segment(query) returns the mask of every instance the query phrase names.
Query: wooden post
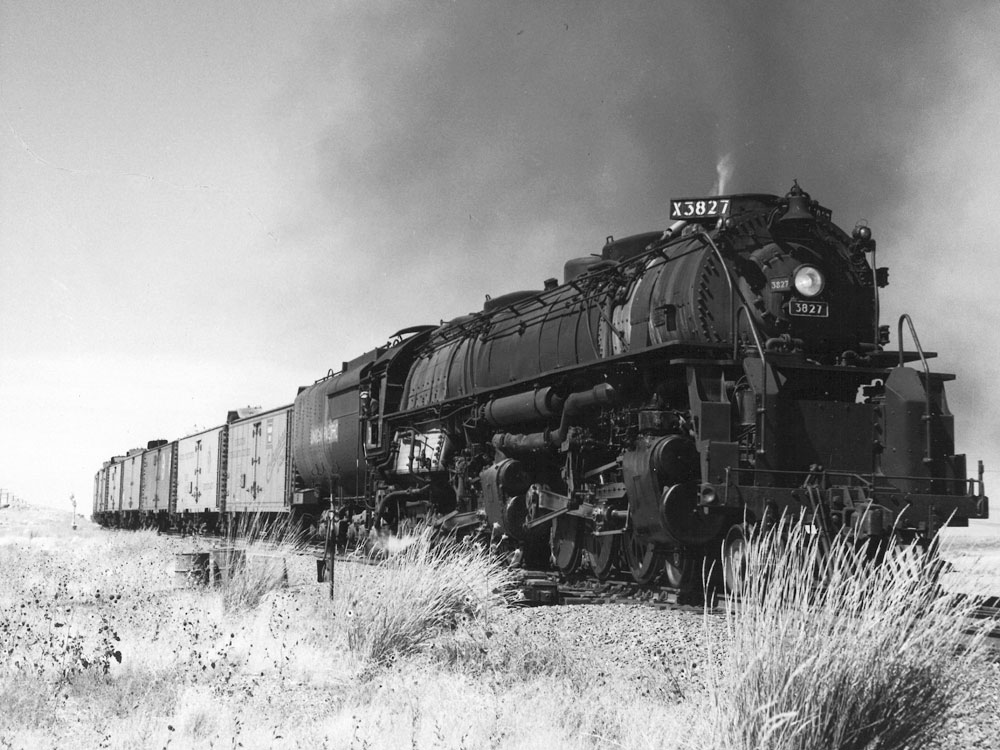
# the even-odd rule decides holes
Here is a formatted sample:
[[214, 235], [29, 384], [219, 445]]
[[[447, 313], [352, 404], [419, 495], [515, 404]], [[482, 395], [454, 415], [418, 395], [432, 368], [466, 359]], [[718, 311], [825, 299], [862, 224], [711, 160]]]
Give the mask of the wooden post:
[[334, 596], [335, 561], [336, 553], [336, 537], [334, 527], [335, 519], [333, 494], [331, 490], [330, 501], [330, 506], [327, 523], [326, 534], [325, 554], [329, 584], [329, 597], [332, 602]]

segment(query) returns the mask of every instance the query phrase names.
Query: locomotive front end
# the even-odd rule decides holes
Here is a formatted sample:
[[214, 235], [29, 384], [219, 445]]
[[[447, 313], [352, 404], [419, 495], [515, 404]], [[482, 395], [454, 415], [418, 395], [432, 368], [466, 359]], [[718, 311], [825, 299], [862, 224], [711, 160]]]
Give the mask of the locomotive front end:
[[[887, 283], [887, 269], [872, 269], [866, 256], [876, 247], [866, 226], [852, 239], [831, 222], [832, 213], [820, 205], [796, 185], [764, 216], [727, 217], [719, 228], [720, 242], [732, 248], [741, 299], [766, 347], [773, 351], [800, 351], [813, 360], [830, 363], [876, 351], [882, 342], [877, 323], [877, 289]], [[742, 321], [741, 334], [750, 335], [750, 320]]]
[[[989, 515], [980, 466], [978, 478], [967, 478], [965, 458], [954, 451], [954, 419], [946, 402], [944, 384], [955, 376], [932, 372], [926, 362], [935, 355], [922, 350], [908, 315], [898, 322], [898, 351], [885, 351], [890, 331], [879, 323], [879, 290], [888, 284], [888, 270], [874, 266], [875, 244], [868, 226], [861, 225], [849, 236], [832, 223], [831, 214], [796, 185], [768, 211], [720, 216], [710, 242], [725, 259], [737, 291], [727, 302], [739, 311], [733, 352], [739, 367], [690, 367], [689, 378], [700, 385], [691, 391], [692, 410], [703, 415], [695, 438], [703, 456], [699, 509], [710, 516], [727, 516], [727, 546], [738, 550], [748, 527], [774, 521], [782, 512], [805, 516], [822, 534], [848, 533], [878, 545], [892, 539], [928, 544], [941, 525], [961, 525]], [[727, 392], [732, 417], [727, 425], [716, 405]], [[904, 334], [910, 333], [915, 350], [903, 350]], [[706, 387], [717, 377], [723, 379], [722, 389]]]

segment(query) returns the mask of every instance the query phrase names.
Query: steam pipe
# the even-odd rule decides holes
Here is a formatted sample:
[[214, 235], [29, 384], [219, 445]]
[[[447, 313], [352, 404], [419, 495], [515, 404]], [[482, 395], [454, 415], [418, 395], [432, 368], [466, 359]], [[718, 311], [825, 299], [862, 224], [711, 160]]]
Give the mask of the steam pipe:
[[524, 434], [501, 433], [493, 436], [492, 445], [506, 455], [532, 453], [540, 452], [547, 449], [560, 447], [565, 440], [576, 416], [588, 408], [613, 403], [618, 396], [610, 384], [602, 383], [589, 390], [571, 394], [564, 403], [560, 425], [556, 432], [548, 429], [538, 433]]
[[396, 490], [386, 493], [376, 505], [375, 510], [375, 518], [381, 518], [384, 508], [391, 502], [396, 501], [402, 498], [408, 498], [428, 493], [430, 489], [429, 484], [422, 487]]
[[559, 413], [565, 402], [550, 386], [532, 391], [494, 399], [482, 406], [479, 417], [494, 427], [505, 427], [517, 424], [545, 419]]
[[671, 239], [687, 225], [687, 220], [679, 220], [672, 223], [664, 232], [659, 241], [663, 242]]

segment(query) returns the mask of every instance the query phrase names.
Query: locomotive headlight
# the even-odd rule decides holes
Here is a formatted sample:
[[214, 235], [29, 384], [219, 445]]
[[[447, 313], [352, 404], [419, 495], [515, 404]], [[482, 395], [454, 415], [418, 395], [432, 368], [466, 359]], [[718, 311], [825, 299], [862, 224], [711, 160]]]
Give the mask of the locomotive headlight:
[[824, 277], [817, 268], [807, 265], [802, 265], [794, 272], [794, 285], [797, 291], [804, 297], [815, 297], [823, 290], [825, 283]]

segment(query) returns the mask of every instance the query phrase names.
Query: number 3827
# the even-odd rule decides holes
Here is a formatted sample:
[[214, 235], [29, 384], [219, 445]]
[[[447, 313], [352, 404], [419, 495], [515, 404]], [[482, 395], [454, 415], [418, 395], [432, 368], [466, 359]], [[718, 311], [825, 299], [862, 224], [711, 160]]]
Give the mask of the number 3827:
[[809, 302], [801, 300], [792, 300], [790, 306], [789, 312], [793, 315], [812, 317], [829, 317], [829, 308], [827, 302]]
[[729, 212], [730, 200], [721, 198], [705, 198], [703, 199], [688, 199], [672, 200], [670, 215], [672, 220], [706, 218], [724, 216]]

